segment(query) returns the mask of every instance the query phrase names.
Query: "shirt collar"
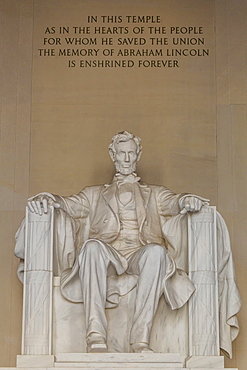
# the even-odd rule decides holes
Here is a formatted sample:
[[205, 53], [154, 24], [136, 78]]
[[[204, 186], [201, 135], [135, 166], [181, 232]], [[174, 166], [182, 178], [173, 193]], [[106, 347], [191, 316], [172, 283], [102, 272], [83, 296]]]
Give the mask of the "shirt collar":
[[116, 182], [118, 186], [120, 186], [124, 184], [132, 184], [136, 183], [140, 181], [140, 177], [138, 177], [136, 173], [132, 173], [132, 174], [126, 176], [119, 173], [116, 173], [113, 179], [113, 182]]

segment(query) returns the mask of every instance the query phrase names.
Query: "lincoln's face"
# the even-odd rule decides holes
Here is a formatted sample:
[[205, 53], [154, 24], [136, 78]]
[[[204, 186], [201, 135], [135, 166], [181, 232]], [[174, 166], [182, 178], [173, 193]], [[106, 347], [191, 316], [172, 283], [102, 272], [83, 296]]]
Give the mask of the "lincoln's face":
[[121, 142], [117, 143], [114, 144], [115, 150], [115, 152], [113, 156], [114, 164], [115, 162], [116, 171], [123, 175], [128, 175], [134, 172], [135, 172], [136, 167], [136, 163], [138, 159], [137, 146], [134, 140], [132, 139], [125, 142]]

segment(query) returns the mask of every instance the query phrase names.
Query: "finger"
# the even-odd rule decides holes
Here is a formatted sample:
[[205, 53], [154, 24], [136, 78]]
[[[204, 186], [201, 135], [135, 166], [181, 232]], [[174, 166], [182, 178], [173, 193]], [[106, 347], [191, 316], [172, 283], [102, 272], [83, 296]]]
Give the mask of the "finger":
[[55, 202], [53, 204], [54, 208], [58, 208], [56, 209], [60, 208], [60, 204], [59, 204]]
[[31, 203], [33, 207], [35, 213], [38, 214], [39, 213], [38, 210], [37, 206], [35, 201], [31, 201]]
[[198, 197], [198, 199], [202, 201], [203, 204], [205, 204], [209, 205], [210, 201], [210, 200], [206, 198]]
[[35, 213], [35, 211], [30, 201], [29, 200], [27, 204], [29, 209], [32, 213]]
[[39, 215], [42, 215], [43, 213], [42, 208], [41, 210], [41, 205], [40, 201], [36, 201], [36, 205], [38, 210]]
[[191, 209], [190, 201], [188, 200], [186, 202], [185, 200], [184, 208], [187, 210], [185, 211], [190, 211]]
[[42, 202], [43, 203], [43, 207], [44, 213], [47, 213], [48, 211], [48, 203], [46, 198], [44, 198]]
[[200, 211], [202, 207], [203, 203], [200, 199], [196, 199], [195, 204], [195, 211]]
[[190, 210], [191, 211], [193, 212], [195, 210], [196, 204], [195, 206], [196, 201], [195, 198], [191, 197], [189, 200]]

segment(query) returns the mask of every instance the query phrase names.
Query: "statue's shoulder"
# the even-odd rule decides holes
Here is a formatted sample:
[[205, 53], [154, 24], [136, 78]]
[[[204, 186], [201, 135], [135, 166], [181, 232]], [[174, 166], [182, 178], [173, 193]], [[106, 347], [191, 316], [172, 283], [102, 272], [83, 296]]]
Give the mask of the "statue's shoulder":
[[140, 184], [141, 186], [145, 186], [155, 192], [159, 192], [167, 188], [163, 187], [165, 186], [160, 185], [148, 184], [141, 182]]
[[169, 189], [162, 185], [147, 184], [143, 185], [152, 192], [151, 193], [156, 199], [161, 198], [167, 197], [166, 196], [171, 194], [171, 191]]
[[105, 186], [103, 185], [94, 185], [90, 186], [87, 186], [81, 190], [81, 193], [88, 194], [95, 194], [99, 193], [103, 190]]
[[90, 204], [96, 202], [99, 197], [101, 193], [104, 188], [104, 185], [93, 185], [91, 186], [87, 186], [82, 189], [79, 193], [78, 196], [82, 199], [83, 199]]

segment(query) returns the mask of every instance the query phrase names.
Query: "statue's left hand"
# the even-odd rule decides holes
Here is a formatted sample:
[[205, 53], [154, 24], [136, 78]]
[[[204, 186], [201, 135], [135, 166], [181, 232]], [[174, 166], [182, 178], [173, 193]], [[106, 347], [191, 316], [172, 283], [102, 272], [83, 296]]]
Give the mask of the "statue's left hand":
[[192, 196], [187, 196], [183, 198], [182, 204], [182, 208], [180, 214], [185, 214], [188, 212], [196, 212], [200, 211], [203, 205], [209, 205], [209, 200], [198, 196], [190, 195]]

